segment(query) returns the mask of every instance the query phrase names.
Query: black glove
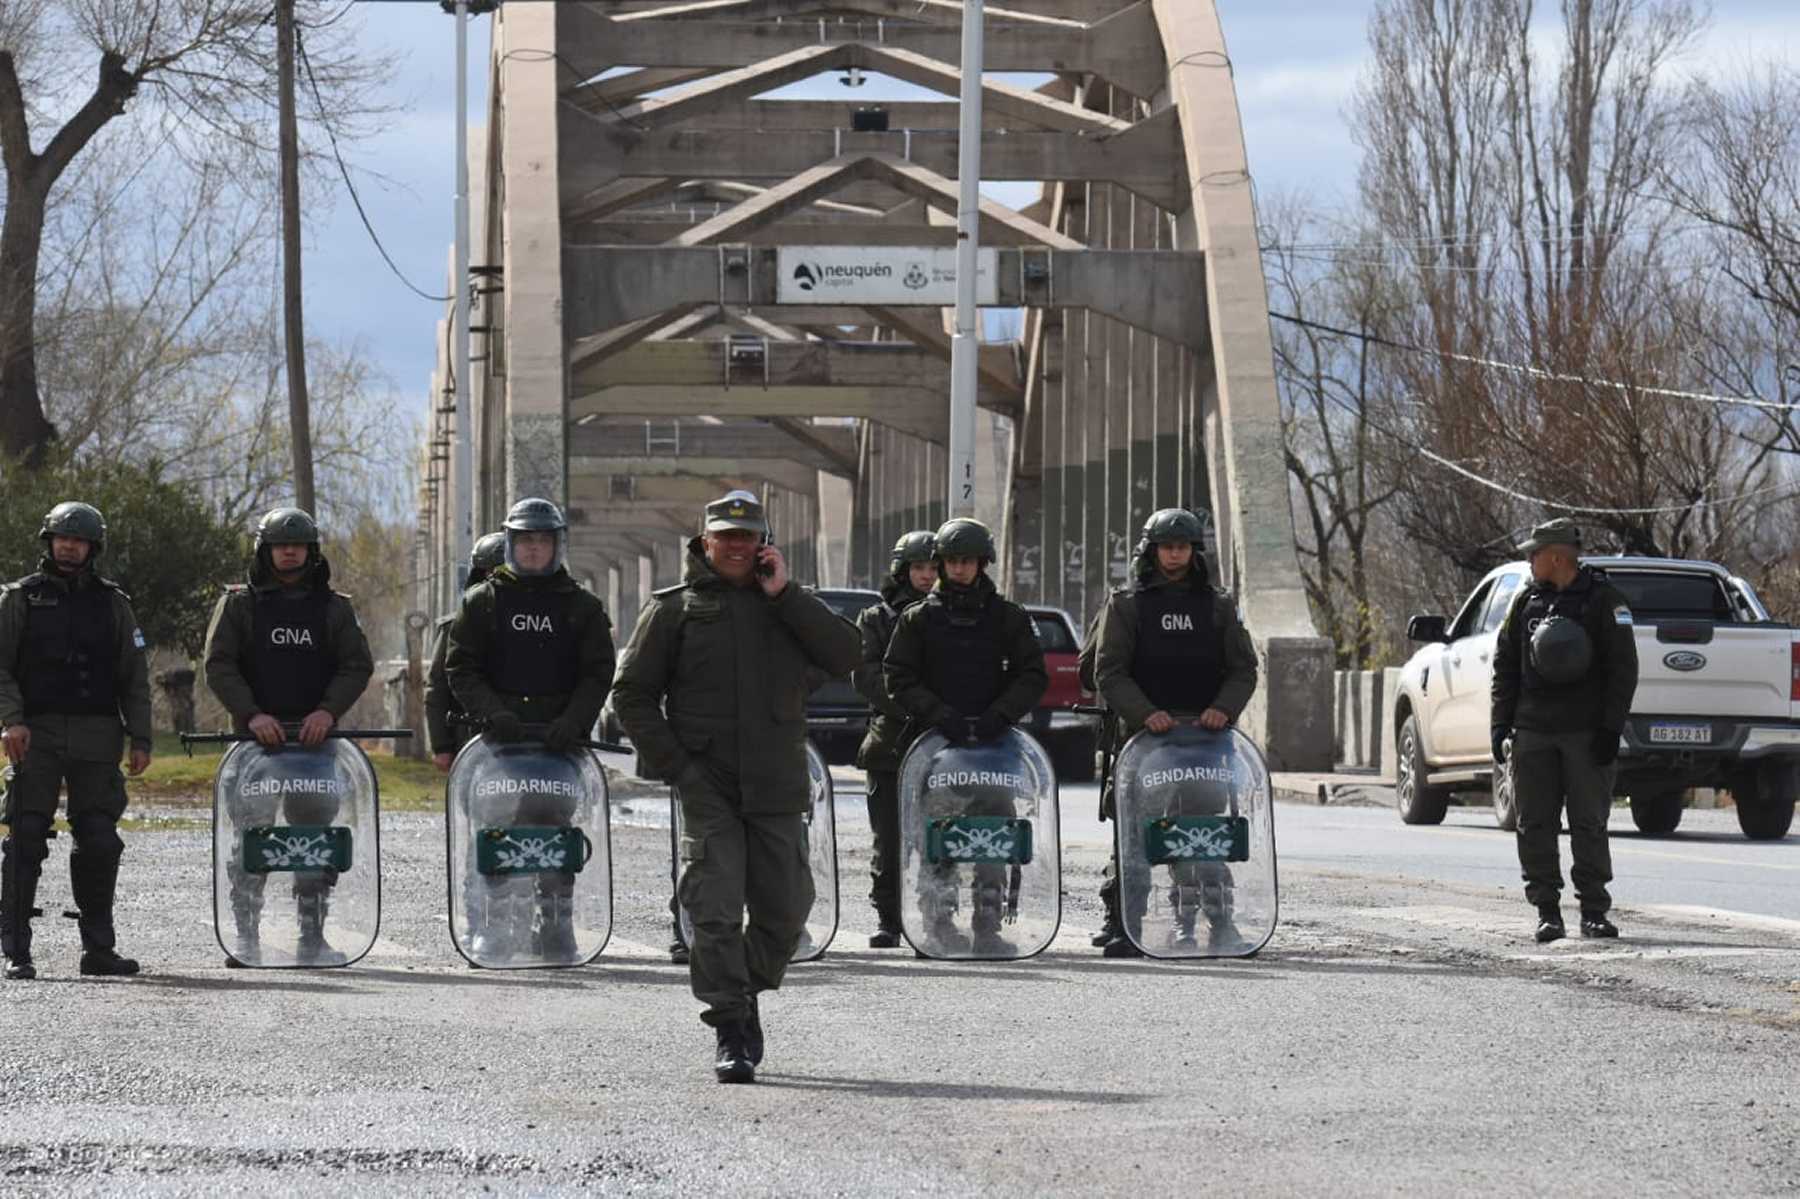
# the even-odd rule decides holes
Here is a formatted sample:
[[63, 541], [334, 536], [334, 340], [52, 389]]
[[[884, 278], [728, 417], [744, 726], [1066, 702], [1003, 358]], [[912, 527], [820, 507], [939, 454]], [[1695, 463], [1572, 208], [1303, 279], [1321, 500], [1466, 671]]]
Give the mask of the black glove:
[[1591, 745], [1591, 750], [1595, 763], [1600, 766], [1610, 766], [1616, 761], [1619, 753], [1620, 731], [1602, 728], [1594, 733]]
[[992, 709], [988, 709], [973, 721], [972, 729], [974, 738], [980, 741], [991, 741], [1001, 736], [1010, 728], [1011, 722], [1003, 715]]
[[523, 739], [523, 730], [522, 723], [516, 714], [508, 710], [500, 710], [490, 715], [486, 721], [486, 733], [497, 742], [513, 742]]
[[969, 739], [969, 721], [954, 709], [947, 708], [937, 723], [936, 728], [951, 744], [961, 744]]
[[566, 714], [550, 722], [544, 734], [544, 744], [549, 750], [559, 753], [565, 753], [576, 748], [578, 742], [584, 739], [581, 731]]
[[1494, 764], [1499, 765], [1505, 761], [1507, 748], [1505, 743], [1513, 736], [1513, 730], [1506, 726], [1492, 726], [1491, 731], [1491, 748]]

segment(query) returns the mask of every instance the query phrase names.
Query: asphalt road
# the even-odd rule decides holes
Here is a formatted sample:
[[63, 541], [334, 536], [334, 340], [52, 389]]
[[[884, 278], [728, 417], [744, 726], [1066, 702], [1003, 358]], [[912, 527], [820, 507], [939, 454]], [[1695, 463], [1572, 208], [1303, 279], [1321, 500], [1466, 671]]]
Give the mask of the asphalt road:
[[[361, 966], [330, 972], [225, 972], [209, 933], [205, 830], [181, 825], [131, 835], [120, 916], [122, 946], [147, 964], [138, 980], [79, 980], [71, 922], [43, 922], [37, 984], [0, 984], [0, 1192], [130, 1194], [217, 1191], [519, 1192], [884, 1194], [1201, 1193], [1793, 1193], [1800, 1181], [1800, 839], [1755, 847], [1731, 836], [1729, 813], [1690, 816], [1701, 833], [1658, 842], [1618, 838], [1621, 942], [1534, 945], [1506, 839], [1471, 811], [1439, 829], [1406, 829], [1389, 810], [1280, 806], [1284, 924], [1255, 961], [1182, 964], [1103, 960], [1087, 945], [1100, 864], [1089, 791], [1069, 788], [1064, 933], [1044, 957], [1020, 964], [948, 964], [866, 949], [866, 829], [848, 776], [840, 799], [844, 922], [833, 949], [764, 1003], [771, 1048], [758, 1087], [725, 1089], [710, 1081], [710, 1044], [681, 970], [666, 964], [667, 835], [652, 799], [624, 800], [615, 834], [615, 939], [594, 967], [562, 972], [474, 972], [455, 957], [444, 931], [441, 820], [413, 813], [384, 820], [384, 937]], [[58, 840], [43, 901], [54, 912], [66, 903], [65, 840]]]

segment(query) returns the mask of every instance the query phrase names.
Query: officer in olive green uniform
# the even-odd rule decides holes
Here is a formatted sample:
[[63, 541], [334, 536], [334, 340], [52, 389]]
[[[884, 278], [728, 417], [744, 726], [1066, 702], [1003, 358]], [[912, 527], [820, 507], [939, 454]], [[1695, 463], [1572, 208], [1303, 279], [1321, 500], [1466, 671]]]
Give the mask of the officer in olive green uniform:
[[106, 537], [102, 515], [88, 504], [65, 501], [45, 515], [40, 534], [46, 552], [39, 571], [4, 587], [0, 604], [0, 738], [13, 769], [3, 814], [10, 833], [0, 845], [0, 945], [9, 979], [35, 979], [31, 927], [37, 887], [62, 785], [68, 783], [68, 820], [75, 844], [68, 863], [83, 949], [79, 969], [84, 976], [137, 974], [139, 964], [116, 954], [113, 906], [122, 845], [115, 826], [128, 804], [118, 763], [129, 737], [129, 771], [136, 777], [150, 765], [152, 744], [151, 705], [143, 638], [126, 594], [94, 569]]
[[569, 752], [589, 737], [611, 686], [615, 657], [610, 620], [602, 601], [568, 574], [566, 563], [567, 525], [561, 510], [549, 500], [529, 497], [513, 505], [504, 523], [504, 561], [468, 591], [448, 634], [447, 675], [454, 695], [470, 724], [503, 743], [524, 738], [527, 725], [543, 725], [542, 742], [554, 752]]
[[[437, 768], [447, 772], [456, 753], [467, 739], [469, 733], [462, 726], [461, 714], [450, 688], [447, 670], [448, 632], [457, 615], [453, 613], [440, 619], [435, 629], [432, 657], [424, 695], [425, 716], [430, 747]], [[472, 547], [466, 587], [478, 586], [505, 558], [505, 533], [498, 532], [484, 535]]]
[[818, 673], [847, 676], [860, 660], [857, 630], [804, 588], [790, 584], [785, 560], [768, 539], [762, 506], [748, 493], [733, 493], [706, 506], [702, 536], [690, 541], [682, 585], [657, 592], [644, 606], [615, 683], [614, 708], [651, 774], [675, 781], [684, 827], [679, 895], [695, 926], [689, 972], [694, 993], [706, 1006], [701, 1019], [716, 1029], [715, 1074], [721, 1082], [751, 1082], [764, 1049], [757, 994], [779, 987], [814, 900], [805, 823], [811, 796], [805, 749], [805, 704]]
[[[277, 749], [289, 739], [283, 725], [299, 724], [297, 740], [306, 747], [318, 746], [362, 695], [374, 670], [371, 651], [348, 596], [330, 588], [330, 565], [321, 552], [319, 528], [311, 516], [298, 508], [275, 508], [258, 523], [248, 583], [229, 587], [212, 614], [203, 654], [207, 685], [228, 711], [238, 732], [249, 732], [267, 749]], [[294, 873], [302, 958], [329, 963], [333, 954], [324, 937], [329, 894], [337, 879], [331, 870]], [[267, 875], [249, 872], [234, 858], [227, 866], [233, 912], [242, 945], [257, 942]], [[284, 799], [284, 812], [297, 823], [326, 824], [337, 814], [335, 797], [297, 794]], [[225, 965], [235, 968], [243, 964], [228, 954]]]
[[[512, 506], [503, 524], [503, 561], [468, 591], [448, 634], [447, 673], [452, 692], [471, 729], [482, 729], [491, 740], [510, 743], [531, 736], [555, 753], [568, 753], [588, 738], [611, 687], [615, 661], [611, 621], [600, 598], [574, 580], [566, 568], [567, 522], [560, 508], [548, 499], [526, 498]], [[553, 957], [573, 957], [576, 940], [569, 901], [576, 887], [573, 873], [537, 874], [537, 894], [545, 951]], [[565, 796], [532, 796], [521, 802], [512, 818], [519, 823], [568, 826], [576, 815], [578, 800]]]
[[[1024, 608], [1003, 598], [985, 571], [996, 555], [992, 534], [979, 520], [954, 517], [939, 528], [933, 543], [939, 578], [928, 596], [900, 615], [884, 661], [884, 685], [890, 698], [909, 715], [914, 734], [935, 728], [953, 743], [995, 740], [1034, 710], [1049, 685], [1042, 647]], [[976, 866], [971, 924], [977, 952], [1004, 952], [998, 939], [1003, 916], [1004, 866]], [[940, 941], [953, 945], [966, 940], [954, 929], [939, 930]], [[940, 887], [958, 868], [945, 863], [931, 885]]]
[[[1259, 677], [1255, 650], [1230, 595], [1212, 586], [1199, 551], [1204, 536], [1200, 520], [1189, 510], [1173, 508], [1156, 511], [1146, 520], [1137, 549], [1136, 582], [1111, 593], [1097, 622], [1094, 681], [1111, 714], [1113, 743], [1120, 745], [1143, 728], [1162, 735], [1176, 726], [1178, 716], [1198, 719], [1202, 727], [1217, 730], [1234, 723], [1253, 695]], [[1118, 863], [1115, 849], [1100, 893], [1106, 910], [1104, 952], [1109, 958], [1142, 956], [1121, 928]], [[1103, 780], [1102, 815], [1113, 817], [1113, 778]], [[1229, 914], [1211, 913], [1217, 933], [1228, 927]], [[1220, 879], [1229, 886], [1230, 872], [1214, 865]]]
[[900, 945], [898, 767], [916, 734], [904, 709], [887, 695], [883, 682], [883, 661], [900, 615], [926, 595], [936, 583], [933, 531], [919, 530], [904, 534], [893, 547], [888, 578], [881, 588], [882, 602], [862, 610], [856, 622], [862, 638], [862, 662], [852, 675], [855, 687], [870, 703], [871, 719], [855, 762], [867, 775], [867, 805], [873, 838], [870, 899], [877, 912], [878, 929], [868, 943], [875, 948], [891, 948]]
[[1579, 902], [1583, 937], [1616, 938], [1607, 883], [1613, 878], [1607, 833], [1620, 740], [1638, 682], [1637, 652], [1628, 600], [1596, 569], [1580, 565], [1580, 530], [1573, 521], [1562, 517], [1537, 526], [1521, 549], [1529, 558], [1533, 580], [1516, 595], [1496, 639], [1491, 705], [1491, 739], [1496, 764], [1505, 761], [1509, 739], [1518, 811], [1517, 844], [1527, 898], [1539, 911], [1537, 942], [1550, 942], [1567, 935], [1560, 909], [1562, 881], [1558, 841], [1565, 801], [1573, 861], [1571, 876]]

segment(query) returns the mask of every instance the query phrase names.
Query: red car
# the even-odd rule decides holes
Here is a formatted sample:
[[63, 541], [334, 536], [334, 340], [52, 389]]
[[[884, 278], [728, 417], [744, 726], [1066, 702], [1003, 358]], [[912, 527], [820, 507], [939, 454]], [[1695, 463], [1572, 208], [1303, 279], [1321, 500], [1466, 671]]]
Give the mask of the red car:
[[1080, 686], [1078, 664], [1081, 637], [1071, 617], [1059, 608], [1024, 604], [1044, 652], [1050, 682], [1044, 697], [1024, 727], [1043, 744], [1051, 756], [1059, 779], [1064, 782], [1091, 782], [1097, 773], [1095, 760], [1099, 730], [1097, 718], [1072, 711], [1078, 705], [1095, 703], [1091, 696], [1084, 696]]

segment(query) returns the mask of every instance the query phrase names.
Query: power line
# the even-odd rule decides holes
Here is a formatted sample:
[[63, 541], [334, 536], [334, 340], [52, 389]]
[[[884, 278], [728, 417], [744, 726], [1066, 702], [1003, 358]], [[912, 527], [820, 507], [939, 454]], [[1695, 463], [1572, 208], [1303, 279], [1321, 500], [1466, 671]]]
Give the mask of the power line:
[[[1433, 463], [1478, 485], [1513, 499], [1547, 509], [1581, 515], [1616, 516], [1652, 516], [1684, 512], [1694, 508], [1722, 506], [1780, 491], [1787, 485], [1776, 484], [1728, 496], [1698, 499], [1680, 504], [1627, 508], [1578, 505], [1531, 495], [1474, 471], [1425, 447], [1412, 439], [1369, 419], [1367, 412], [1329, 391], [1319, 391], [1319, 396], [1368, 424], [1374, 431]], [[1413, 348], [1372, 335], [1339, 329], [1270, 310], [1270, 316], [1308, 327], [1405, 349]], [[1800, 487], [1786, 490], [1782, 498], [1800, 495]]]
[[411, 282], [401, 270], [383, 244], [366, 211], [343, 158], [323, 102], [322, 94], [304, 48], [304, 40], [296, 30], [296, 49], [314, 97], [321, 124], [326, 132], [333, 155], [362, 224], [375, 247], [390, 270], [401, 283], [421, 298], [433, 302], [448, 302], [454, 299], [454, 295], [437, 295], [424, 291]]
[[1777, 412], [1792, 412], [1800, 408], [1800, 404], [1762, 399], [1758, 397], [1728, 396], [1627, 383], [1550, 370], [1540, 367], [1485, 358], [1410, 344], [1363, 331], [1345, 329], [1270, 309], [1268, 314], [1273, 318], [1298, 326], [1404, 351], [1472, 364], [1489, 369], [1519, 374], [1548, 382], [1570, 383], [1637, 394], [1707, 403], [1723, 406], [1742, 406]]

